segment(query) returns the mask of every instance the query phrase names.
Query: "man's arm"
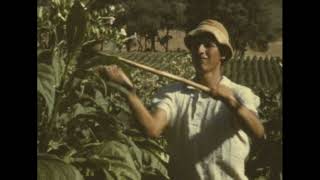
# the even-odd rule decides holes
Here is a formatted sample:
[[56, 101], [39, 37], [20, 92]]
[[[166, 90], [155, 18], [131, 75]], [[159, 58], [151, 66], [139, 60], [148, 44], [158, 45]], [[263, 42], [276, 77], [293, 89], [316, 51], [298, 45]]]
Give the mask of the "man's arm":
[[235, 124], [240, 124], [240, 126], [245, 132], [254, 137], [258, 139], [260, 139], [264, 137], [264, 128], [261, 122], [258, 118], [256, 114], [243, 105], [236, 97], [230, 88], [220, 84], [218, 86], [211, 88], [211, 96], [214, 98], [222, 100], [231, 110], [237, 116]]
[[140, 99], [134, 92], [131, 92], [127, 94], [127, 98], [130, 106], [135, 116], [139, 122], [141, 124], [142, 124], [145, 129], [146, 134], [150, 137], [160, 137], [161, 134], [165, 128], [168, 124], [168, 122], [165, 111], [159, 108], [155, 109], [156, 110], [152, 112], [152, 114], [148, 111]]
[[108, 79], [125, 87], [129, 90], [128, 91], [125, 95], [132, 110], [132, 111], [136, 118], [139, 122], [144, 128], [146, 133], [149, 137], [160, 137], [160, 136], [162, 132], [168, 124], [167, 116], [165, 111], [159, 108], [155, 109], [152, 113], [149, 112], [140, 99], [136, 94], [132, 84], [128, 77], [125, 74], [121, 69], [115, 65], [110, 65], [112, 66], [106, 66], [99, 70], [101, 74], [102, 73], [106, 75]]

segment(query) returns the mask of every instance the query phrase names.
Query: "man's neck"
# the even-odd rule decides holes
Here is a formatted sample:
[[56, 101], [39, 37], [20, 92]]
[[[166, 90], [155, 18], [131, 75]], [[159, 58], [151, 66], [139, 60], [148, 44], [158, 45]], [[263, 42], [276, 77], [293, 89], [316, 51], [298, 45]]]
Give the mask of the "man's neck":
[[219, 70], [208, 72], [204, 74], [197, 74], [196, 79], [195, 77], [195, 81], [208, 87], [213, 87], [219, 83], [222, 78], [221, 72], [220, 69]]

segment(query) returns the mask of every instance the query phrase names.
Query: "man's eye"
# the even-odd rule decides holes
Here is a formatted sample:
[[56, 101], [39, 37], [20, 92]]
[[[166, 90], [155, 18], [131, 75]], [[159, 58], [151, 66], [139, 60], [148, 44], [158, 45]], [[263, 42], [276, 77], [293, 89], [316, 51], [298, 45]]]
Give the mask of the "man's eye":
[[198, 43], [196, 42], [194, 43], [190, 46], [194, 49], [199, 47], [201, 43]]
[[212, 42], [206, 42], [203, 44], [207, 47], [217, 47], [216, 43]]

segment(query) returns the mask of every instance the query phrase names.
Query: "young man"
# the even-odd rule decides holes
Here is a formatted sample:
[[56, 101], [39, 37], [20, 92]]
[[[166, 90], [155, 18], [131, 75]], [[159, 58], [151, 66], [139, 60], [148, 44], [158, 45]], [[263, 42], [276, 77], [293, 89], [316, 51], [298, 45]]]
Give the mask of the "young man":
[[[261, 139], [264, 135], [264, 128], [257, 116], [257, 108], [259, 104], [259, 99], [249, 88], [236, 84], [221, 74], [223, 63], [229, 59], [232, 55], [233, 51], [229, 41], [229, 37], [228, 33], [222, 24], [214, 20], [207, 19], [203, 21], [193, 30], [189, 32], [185, 38], [185, 43], [191, 52], [192, 56], [193, 65], [196, 71], [194, 81], [210, 88], [212, 92], [208, 93], [202, 92], [192, 87], [179, 83], [175, 83], [166, 87], [162, 88], [153, 100], [154, 106], [153, 111], [149, 113], [133, 89], [127, 95], [128, 101], [135, 115], [144, 128], [147, 134], [151, 137], [158, 137], [165, 131], [167, 133], [170, 157], [170, 175], [175, 180], [194, 180], [201, 179], [232, 180], [236, 179], [243, 180], [248, 179], [245, 175], [245, 160], [249, 152], [249, 137]], [[121, 69], [115, 66], [109, 66], [105, 68], [105, 72], [109, 78], [113, 81], [123, 85], [130, 86], [131, 83]]]

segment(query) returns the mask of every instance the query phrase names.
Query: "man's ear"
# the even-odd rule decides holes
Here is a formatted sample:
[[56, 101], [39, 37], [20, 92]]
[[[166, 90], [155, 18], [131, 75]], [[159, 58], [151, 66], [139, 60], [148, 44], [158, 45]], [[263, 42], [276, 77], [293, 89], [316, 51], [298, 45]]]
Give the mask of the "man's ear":
[[223, 55], [221, 58], [221, 62], [223, 65], [226, 59], [225, 55], [224, 57]]
[[223, 64], [226, 60], [226, 47], [223, 45], [219, 44], [220, 58]]

